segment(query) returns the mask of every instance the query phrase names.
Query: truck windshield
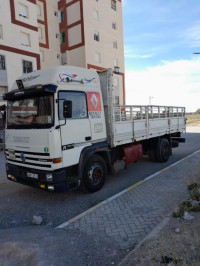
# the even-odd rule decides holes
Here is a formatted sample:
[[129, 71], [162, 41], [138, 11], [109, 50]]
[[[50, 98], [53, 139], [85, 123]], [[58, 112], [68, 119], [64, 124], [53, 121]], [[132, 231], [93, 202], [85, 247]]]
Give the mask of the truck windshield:
[[50, 128], [53, 124], [53, 95], [51, 94], [52, 95], [48, 95], [42, 96], [29, 98], [11, 101], [8, 101], [7, 112], [7, 128], [11, 128], [9, 129], [16, 128]]

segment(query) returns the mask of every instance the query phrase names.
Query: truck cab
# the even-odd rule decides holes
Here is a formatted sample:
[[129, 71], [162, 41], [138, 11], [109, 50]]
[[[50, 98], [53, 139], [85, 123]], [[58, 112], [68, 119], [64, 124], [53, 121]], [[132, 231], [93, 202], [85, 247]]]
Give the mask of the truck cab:
[[80, 185], [81, 171], [87, 154], [96, 149], [101, 149], [106, 147], [106, 129], [104, 112], [99, 77], [96, 71], [73, 67], [54, 67], [27, 74], [19, 78], [13, 86], [12, 90], [3, 97], [8, 101], [7, 108], [7, 126], [5, 132], [5, 153], [7, 161], [6, 169], [8, 178], [11, 180], [51, 190], [71, 189], [76, 188]]

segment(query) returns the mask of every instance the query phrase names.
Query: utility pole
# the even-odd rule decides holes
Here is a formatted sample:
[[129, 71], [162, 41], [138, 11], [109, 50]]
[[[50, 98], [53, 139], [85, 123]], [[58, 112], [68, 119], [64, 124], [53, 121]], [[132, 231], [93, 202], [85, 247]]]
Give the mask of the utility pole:
[[151, 96], [149, 96], [149, 105], [151, 105], [151, 99], [155, 98]]

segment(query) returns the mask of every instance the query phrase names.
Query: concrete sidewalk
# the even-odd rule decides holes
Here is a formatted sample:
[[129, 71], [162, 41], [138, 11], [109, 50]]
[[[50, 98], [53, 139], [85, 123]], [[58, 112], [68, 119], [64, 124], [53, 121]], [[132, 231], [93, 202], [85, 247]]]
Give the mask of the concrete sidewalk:
[[170, 217], [174, 208], [186, 197], [187, 189], [187, 184], [193, 181], [196, 173], [199, 169], [200, 159], [200, 151], [198, 151], [167, 168], [149, 177], [143, 181], [131, 187], [108, 200], [101, 203], [84, 213], [65, 223], [60, 226], [61, 230], [79, 231], [79, 233], [94, 239], [103, 245], [108, 240], [121, 248], [131, 250], [137, 245], [156, 227], [167, 217]]

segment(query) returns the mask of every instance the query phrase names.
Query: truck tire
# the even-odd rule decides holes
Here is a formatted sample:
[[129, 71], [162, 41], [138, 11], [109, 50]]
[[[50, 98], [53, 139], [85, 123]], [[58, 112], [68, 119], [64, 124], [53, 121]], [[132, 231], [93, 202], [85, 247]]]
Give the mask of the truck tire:
[[155, 155], [156, 155], [156, 161], [161, 162], [167, 162], [169, 158], [170, 154], [170, 145], [168, 140], [164, 138], [161, 138], [159, 142], [158, 140], [158, 144]]
[[85, 166], [83, 174], [82, 185], [83, 190], [92, 193], [97, 191], [101, 189], [104, 184], [107, 171], [106, 164], [104, 160], [101, 156], [97, 155], [93, 155], [88, 161]]

